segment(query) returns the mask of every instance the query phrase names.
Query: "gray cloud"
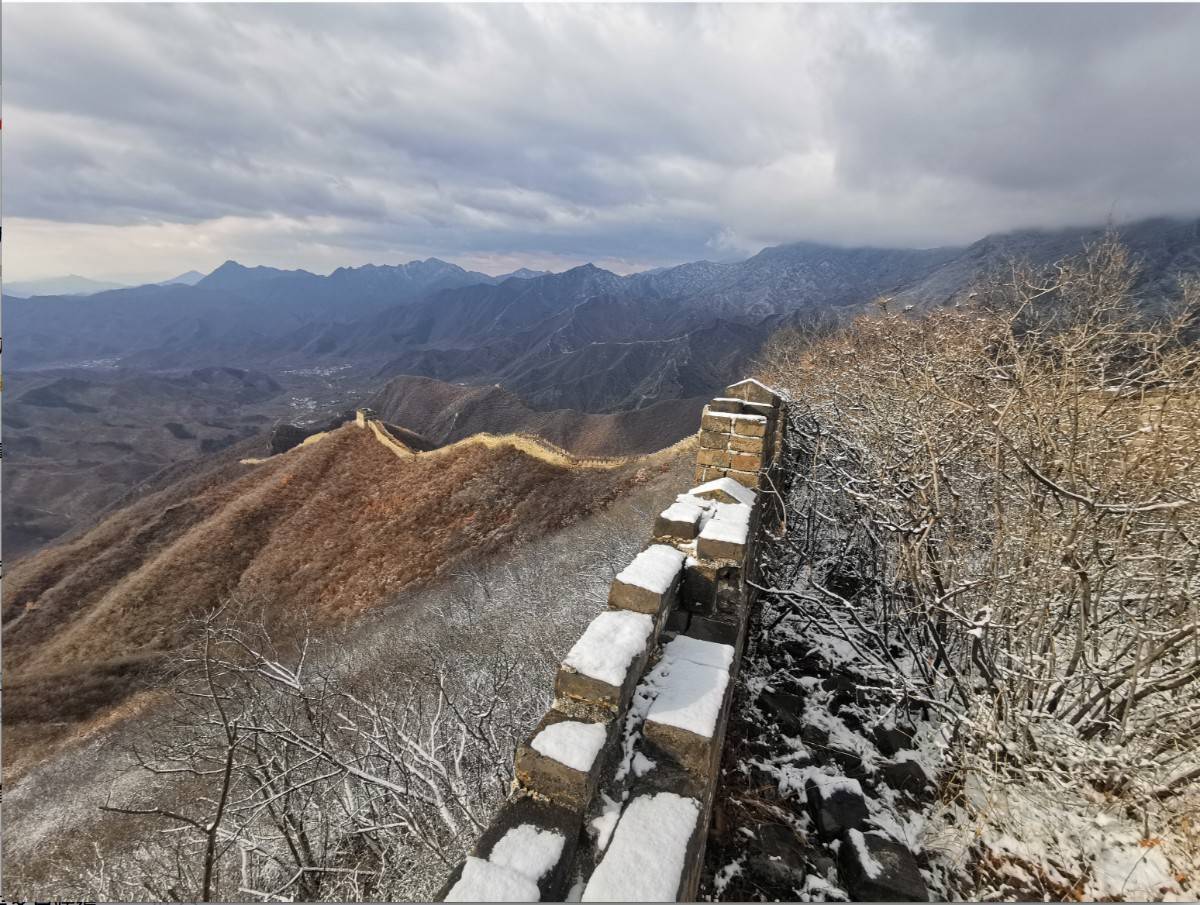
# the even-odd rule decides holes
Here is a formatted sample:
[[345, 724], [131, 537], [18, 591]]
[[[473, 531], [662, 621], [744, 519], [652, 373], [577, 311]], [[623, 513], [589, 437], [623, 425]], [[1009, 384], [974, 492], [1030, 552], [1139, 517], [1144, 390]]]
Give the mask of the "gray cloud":
[[799, 239], [913, 246], [961, 243], [1000, 229], [1199, 212], [1200, 76], [1200, 8], [1188, 5], [750, 6], [413, 6], [154, 5], [11, 6], [5, 16], [7, 273], [13, 278], [73, 271], [98, 275], [211, 267], [225, 258], [315, 269], [436, 254], [474, 266], [566, 266], [588, 260], [626, 269], [697, 258], [738, 256], [767, 244]]

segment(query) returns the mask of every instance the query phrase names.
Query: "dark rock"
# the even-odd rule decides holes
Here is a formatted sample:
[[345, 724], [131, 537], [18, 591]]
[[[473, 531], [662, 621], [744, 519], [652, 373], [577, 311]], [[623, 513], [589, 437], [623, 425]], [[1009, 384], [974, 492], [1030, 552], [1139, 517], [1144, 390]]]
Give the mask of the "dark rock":
[[826, 747], [825, 754], [838, 765], [847, 776], [861, 781], [866, 775], [867, 771], [864, 767], [862, 757], [859, 753], [847, 749], [835, 747]]
[[932, 786], [932, 780], [918, 761], [908, 759], [886, 762], [880, 766], [880, 773], [883, 780], [886, 784], [897, 790], [907, 792], [915, 796], [919, 796]]
[[828, 840], [836, 838], [849, 829], [861, 829], [868, 815], [867, 807], [859, 781], [842, 776], [827, 776], [819, 779], [810, 779], [806, 787], [809, 808], [820, 836]]
[[893, 758], [899, 751], [914, 748], [913, 731], [905, 727], [889, 726], [880, 726], [875, 729], [873, 734], [875, 743], [882, 753]]
[[839, 849], [839, 864], [842, 877], [853, 901], [868, 902], [929, 901], [929, 894], [915, 858], [907, 847], [874, 833], [864, 834], [855, 830], [848, 830]]
[[804, 727], [802, 715], [804, 703], [800, 696], [782, 691], [764, 691], [759, 695], [758, 704], [765, 714], [779, 724], [781, 731], [786, 735], [794, 737], [801, 734]]
[[757, 844], [750, 843], [751, 852], [746, 863], [748, 875], [759, 884], [785, 892], [796, 886], [802, 886], [808, 870], [805, 854], [806, 848], [798, 835], [791, 828], [778, 824], [763, 824], [754, 828]]

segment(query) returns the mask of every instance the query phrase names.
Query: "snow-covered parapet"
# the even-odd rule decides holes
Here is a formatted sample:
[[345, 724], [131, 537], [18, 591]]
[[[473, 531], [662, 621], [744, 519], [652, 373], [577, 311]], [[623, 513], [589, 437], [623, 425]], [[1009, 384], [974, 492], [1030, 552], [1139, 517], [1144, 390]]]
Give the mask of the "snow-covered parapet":
[[[562, 660], [555, 681], [553, 705], [515, 753], [513, 792], [443, 891], [445, 897], [563, 900], [692, 900], [696, 895], [734, 684], [754, 596], [756, 543], [777, 483], [771, 471], [783, 420], [779, 395], [755, 381], [741, 381], [713, 400], [702, 417], [695, 484], [658, 513], [650, 543], [614, 577], [606, 604]], [[517, 865], [506, 859], [500, 842], [510, 830], [539, 829], [566, 839], [548, 867], [535, 858]], [[542, 837], [535, 837], [548, 863], [552, 854]]]

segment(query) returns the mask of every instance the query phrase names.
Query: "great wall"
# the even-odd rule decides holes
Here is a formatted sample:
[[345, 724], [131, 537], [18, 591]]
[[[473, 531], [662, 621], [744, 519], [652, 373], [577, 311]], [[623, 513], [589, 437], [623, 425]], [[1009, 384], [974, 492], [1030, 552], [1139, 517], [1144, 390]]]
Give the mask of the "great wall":
[[758, 382], [745, 379], [706, 406], [702, 419], [693, 486], [657, 517], [649, 545], [613, 580], [608, 603], [564, 658], [555, 681], [553, 706], [516, 753], [513, 791], [464, 863], [455, 870], [441, 893], [444, 901], [688, 901], [696, 899], [734, 685], [755, 600], [755, 553], [760, 533], [781, 515], [769, 492], [786, 423], [781, 397]]
[[[657, 515], [648, 544], [611, 583], [607, 604], [565, 656], [555, 677], [552, 706], [514, 755], [512, 789], [468, 856], [451, 874], [437, 898], [442, 901], [696, 901], [715, 801], [721, 786], [722, 758], [750, 624], [759, 597], [760, 547], [786, 516], [781, 488], [787, 484], [781, 461], [788, 422], [787, 404], [775, 391], [751, 378], [733, 384], [704, 408], [698, 434], [649, 456], [581, 458], [532, 434], [477, 434], [440, 448], [415, 450], [369, 408], [355, 410], [354, 423], [399, 457], [438, 456], [465, 445], [507, 446], [560, 467], [607, 469], [671, 458], [695, 442], [694, 486]], [[817, 745], [836, 766], [821, 782], [807, 781], [804, 797], [812, 827], [854, 901], [925, 901], [929, 897], [918, 863], [907, 847], [868, 829], [868, 810], [876, 810], [878, 790], [863, 791], [861, 761], [834, 746], [817, 722], [795, 728], [807, 744]], [[890, 727], [877, 731], [874, 744], [890, 758], [879, 772], [894, 789], [906, 788], [916, 803], [932, 789], [932, 779], [906, 754], [914, 739]], [[821, 664], [809, 680], [858, 696], [856, 680]], [[787, 872], [788, 848], [764, 839], [762, 857]], [[785, 692], [762, 697], [768, 709], [782, 706], [792, 720]], [[319, 442], [327, 432], [310, 434], [292, 448]]]

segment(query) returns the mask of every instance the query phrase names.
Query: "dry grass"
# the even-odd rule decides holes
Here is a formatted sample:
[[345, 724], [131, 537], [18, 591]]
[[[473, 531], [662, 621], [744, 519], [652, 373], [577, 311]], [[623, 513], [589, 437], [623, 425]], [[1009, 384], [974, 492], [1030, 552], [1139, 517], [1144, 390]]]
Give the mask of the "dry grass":
[[268, 618], [328, 624], [351, 618], [401, 590], [435, 579], [456, 564], [487, 560], [514, 544], [542, 537], [598, 510], [669, 462], [671, 454], [606, 469], [569, 467], [529, 453], [510, 442], [465, 442], [440, 452], [400, 458], [353, 424], [251, 469], [235, 464], [161, 493], [121, 511], [75, 541], [46, 551], [16, 565], [5, 584], [6, 727], [25, 727], [5, 739], [12, 746], [33, 738], [49, 723], [75, 724], [128, 698], [146, 678], [133, 664], [146, 665], [178, 646], [187, 614], [204, 612], [232, 594], [247, 594], [268, 602]]

